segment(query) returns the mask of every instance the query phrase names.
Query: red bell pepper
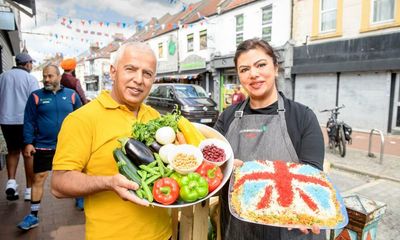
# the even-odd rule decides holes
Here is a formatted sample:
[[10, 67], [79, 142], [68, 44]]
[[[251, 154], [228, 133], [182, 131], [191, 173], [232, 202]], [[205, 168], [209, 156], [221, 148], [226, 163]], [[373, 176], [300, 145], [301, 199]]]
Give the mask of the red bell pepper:
[[164, 205], [169, 205], [175, 202], [178, 198], [180, 189], [178, 184], [177, 181], [171, 178], [167, 177], [159, 179], [154, 183], [153, 190], [153, 196], [156, 201]]
[[207, 180], [209, 189], [209, 192], [211, 192], [217, 188], [221, 183], [223, 178], [223, 175], [220, 167], [211, 163], [204, 161], [203, 162], [197, 169], [196, 172], [198, 173]]

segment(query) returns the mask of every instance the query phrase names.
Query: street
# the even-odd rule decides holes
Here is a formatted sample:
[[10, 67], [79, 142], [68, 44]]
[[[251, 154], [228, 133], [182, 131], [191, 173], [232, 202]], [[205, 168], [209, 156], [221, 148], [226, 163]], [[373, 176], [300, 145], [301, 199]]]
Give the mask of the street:
[[400, 208], [398, 207], [400, 204], [400, 183], [388, 180], [380, 179], [376, 179], [366, 176], [335, 169], [330, 169], [328, 173], [329, 177], [339, 190], [342, 196], [346, 196], [352, 194], [358, 194], [370, 199], [386, 203], [387, 205], [387, 210], [383, 217], [378, 224], [377, 240], [394, 240], [399, 239], [400, 231], [397, 227], [400, 217]]

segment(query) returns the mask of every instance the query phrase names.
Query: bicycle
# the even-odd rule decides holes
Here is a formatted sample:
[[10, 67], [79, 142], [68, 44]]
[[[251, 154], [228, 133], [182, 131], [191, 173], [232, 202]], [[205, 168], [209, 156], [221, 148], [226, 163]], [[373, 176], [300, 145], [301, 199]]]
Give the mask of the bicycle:
[[347, 124], [342, 121], [338, 121], [339, 109], [345, 108], [345, 104], [341, 106], [330, 109], [325, 109], [320, 111], [321, 113], [324, 112], [331, 112], [331, 114], [327, 122], [326, 127], [327, 132], [329, 141], [329, 148], [334, 150], [337, 148], [339, 149], [339, 153], [341, 157], [345, 157], [346, 153], [346, 143], [351, 144], [352, 140], [351, 136], [352, 130], [352, 128]]

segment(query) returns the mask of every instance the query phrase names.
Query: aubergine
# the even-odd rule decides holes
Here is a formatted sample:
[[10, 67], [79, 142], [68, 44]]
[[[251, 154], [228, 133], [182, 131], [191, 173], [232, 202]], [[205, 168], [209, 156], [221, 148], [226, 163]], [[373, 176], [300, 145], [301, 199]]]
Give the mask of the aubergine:
[[122, 150], [131, 161], [134, 165], [139, 166], [143, 164], [146, 165], [154, 161], [155, 161], [155, 159], [152, 151], [143, 143], [135, 139], [131, 138], [123, 138], [118, 140], [121, 142]]
[[158, 142], [154, 141], [154, 142], [150, 144], [149, 148], [155, 153], [159, 153], [159, 151], [161, 147], [161, 146]]

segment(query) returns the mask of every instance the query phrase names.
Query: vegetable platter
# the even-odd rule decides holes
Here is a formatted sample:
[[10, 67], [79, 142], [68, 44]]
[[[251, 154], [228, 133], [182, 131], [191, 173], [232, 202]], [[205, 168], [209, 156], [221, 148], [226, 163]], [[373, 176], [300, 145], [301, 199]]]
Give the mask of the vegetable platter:
[[131, 136], [119, 139], [121, 146], [114, 150], [114, 156], [120, 173], [140, 186], [138, 190], [131, 192], [139, 197], [148, 200], [152, 206], [167, 208], [177, 208], [191, 206], [206, 200], [214, 195], [225, 185], [232, 173], [234, 158], [232, 149], [227, 140], [217, 131], [212, 128], [202, 124], [190, 122], [185, 118], [175, 113], [164, 115], [147, 123], [134, 123]]

